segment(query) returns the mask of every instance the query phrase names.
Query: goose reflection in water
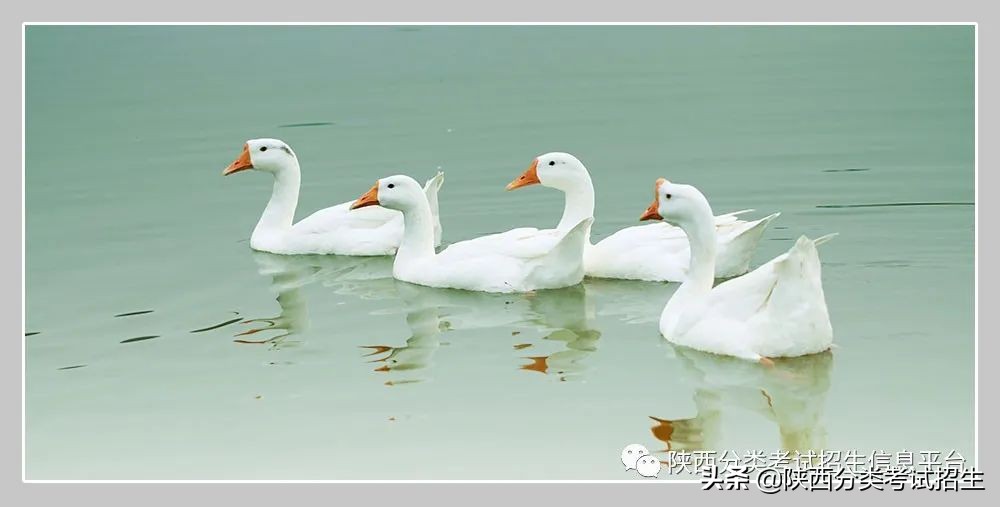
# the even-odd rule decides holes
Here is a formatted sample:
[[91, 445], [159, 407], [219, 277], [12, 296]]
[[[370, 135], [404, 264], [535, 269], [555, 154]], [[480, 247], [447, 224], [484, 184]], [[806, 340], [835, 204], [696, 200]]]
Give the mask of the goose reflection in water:
[[676, 283], [667, 283], [590, 278], [585, 281], [590, 298], [599, 302], [597, 316], [602, 317], [613, 318], [628, 324], [653, 324], [654, 329], [658, 322], [666, 302], [680, 285]]
[[[629, 324], [655, 322], [649, 315], [658, 316], [664, 302], [676, 288], [677, 284], [587, 278], [582, 284], [564, 289], [540, 292], [533, 298], [528, 299], [535, 317], [530, 323], [551, 330], [542, 340], [560, 343], [564, 349], [548, 355], [534, 355], [523, 357], [531, 362], [523, 365], [521, 369], [555, 376], [561, 381], [581, 378], [585, 370], [584, 359], [597, 350], [597, 345], [602, 333], [594, 327], [597, 316], [614, 317]], [[536, 345], [531, 343], [521, 343], [514, 346], [520, 351]]]
[[792, 358], [775, 359], [773, 368], [738, 359], [706, 353], [678, 346], [672, 346], [684, 368], [684, 377], [694, 388], [695, 416], [688, 418], [671, 418], [667, 416], [650, 416], [653, 436], [666, 446], [658, 452], [708, 450], [721, 451], [723, 414], [741, 409], [757, 413], [777, 426], [780, 449], [791, 452], [819, 451], [826, 447], [826, 432], [823, 415], [833, 362], [832, 352], [828, 351], [822, 353]]
[[391, 375], [383, 384], [390, 386], [414, 383], [425, 380], [421, 371], [429, 367], [435, 353], [441, 345], [440, 338], [442, 331], [449, 329], [450, 323], [442, 318], [442, 309], [433, 304], [430, 292], [437, 290], [395, 281], [396, 291], [403, 303], [406, 315], [406, 323], [412, 333], [401, 346], [383, 345], [364, 345], [360, 347], [371, 350], [364, 357], [382, 356], [373, 358], [368, 362], [379, 364], [373, 371]]
[[[521, 365], [520, 369], [555, 376], [561, 381], [580, 377], [587, 368], [583, 362], [587, 356], [596, 351], [601, 332], [593, 328], [593, 324], [595, 316], [594, 303], [588, 296], [587, 286], [583, 283], [575, 286], [562, 289], [542, 291], [529, 295], [528, 300], [531, 316], [526, 323], [549, 332], [541, 339], [551, 343], [558, 343], [562, 349], [547, 355], [524, 356], [530, 363]], [[516, 344], [514, 349], [523, 350], [536, 345], [528, 343]]]
[[234, 342], [245, 344], [267, 344], [274, 348], [291, 346], [299, 343], [287, 338], [307, 330], [309, 322], [306, 301], [301, 288], [313, 283], [320, 283], [338, 293], [355, 293], [362, 297], [382, 297], [392, 289], [391, 268], [391, 257], [356, 257], [325, 255], [312, 255], [290, 256], [253, 251], [253, 258], [258, 267], [259, 274], [272, 278], [271, 288], [276, 291], [280, 312], [276, 317], [246, 319], [241, 324], [251, 324], [251, 328], [236, 334]]
[[[548, 290], [524, 294], [497, 294], [425, 287], [396, 280], [396, 293], [402, 302], [411, 336], [401, 345], [374, 344], [361, 346], [369, 351], [365, 356], [378, 365], [373, 371], [390, 374], [391, 378], [384, 383], [390, 386], [419, 382], [426, 379], [433, 355], [441, 345], [440, 337], [443, 332], [485, 329], [540, 329], [548, 334], [542, 339], [557, 342], [565, 349], [545, 356], [523, 357], [532, 362], [519, 368], [548, 374], [557, 373], [562, 380], [582, 371], [581, 359], [596, 349], [595, 343], [601, 334], [590, 327], [594, 312], [586, 297], [586, 287], [580, 285], [564, 289]], [[516, 351], [535, 344], [513, 345]], [[522, 331], [513, 331], [512, 336], [518, 336]]]
[[[374, 371], [391, 376], [384, 383], [388, 386], [416, 383], [427, 380], [427, 370], [432, 364], [433, 355], [441, 345], [440, 335], [446, 331], [510, 327], [527, 321], [533, 316], [528, 294], [498, 294], [426, 287], [394, 280], [395, 296], [399, 298], [411, 334], [402, 345], [375, 344], [360, 346], [370, 351], [364, 357], [371, 358], [370, 362], [378, 364]], [[374, 313], [379, 315], [398, 313], [398, 309], [387, 309]]]

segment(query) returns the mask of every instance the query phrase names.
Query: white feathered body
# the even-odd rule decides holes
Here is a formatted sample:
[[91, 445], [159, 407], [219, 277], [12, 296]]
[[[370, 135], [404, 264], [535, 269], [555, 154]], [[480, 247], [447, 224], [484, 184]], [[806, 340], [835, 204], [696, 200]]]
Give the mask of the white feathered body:
[[[629, 227], [618, 231], [599, 242], [586, 248], [584, 260], [586, 275], [592, 277], [652, 281], [680, 282], [684, 280], [690, 263], [690, 249], [687, 237], [681, 228], [665, 222], [657, 222], [652, 224]], [[742, 211], [715, 217], [717, 250], [715, 278], [729, 278], [741, 275], [747, 272], [758, 243], [768, 225], [780, 213], [776, 213], [758, 220], [746, 221], [736, 218]]]
[[404, 263], [396, 262], [393, 275], [398, 279], [427, 286], [504, 293], [568, 287], [580, 283], [584, 275], [582, 261], [584, 244], [592, 219], [587, 218], [564, 234], [527, 228], [514, 230], [452, 244], [435, 256]]
[[707, 296], [686, 301], [674, 296], [661, 314], [660, 331], [671, 342], [703, 351], [755, 360], [765, 357], [792, 357], [821, 352], [831, 348], [833, 334], [822, 285], [820, 262], [816, 246], [831, 237], [825, 236], [814, 241], [802, 236], [788, 251], [745, 275], [725, 281], [711, 289]]

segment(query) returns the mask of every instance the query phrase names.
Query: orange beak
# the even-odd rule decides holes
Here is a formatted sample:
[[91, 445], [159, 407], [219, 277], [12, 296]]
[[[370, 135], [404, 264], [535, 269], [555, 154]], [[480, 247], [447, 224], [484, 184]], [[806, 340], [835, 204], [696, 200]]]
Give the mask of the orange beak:
[[658, 203], [655, 199], [652, 204], [647, 208], [640, 218], [640, 221], [651, 220], [662, 220], [662, 216], [658, 212]]
[[506, 186], [506, 190], [510, 191], [522, 187], [540, 183], [537, 173], [537, 169], [538, 159], [536, 158], [522, 175], [514, 180]]
[[371, 189], [353, 203], [350, 208], [352, 210], [368, 206], [379, 205], [378, 192], [379, 181], [377, 180]]
[[663, 220], [662, 216], [659, 213], [658, 190], [661, 184], [666, 181], [663, 177], [656, 180], [654, 187], [654, 200], [641, 216], [639, 221], [652, 220]]
[[247, 144], [245, 144], [241, 153], [224, 171], [222, 175], [227, 176], [234, 173], [253, 168], [249, 152], [249, 148]]

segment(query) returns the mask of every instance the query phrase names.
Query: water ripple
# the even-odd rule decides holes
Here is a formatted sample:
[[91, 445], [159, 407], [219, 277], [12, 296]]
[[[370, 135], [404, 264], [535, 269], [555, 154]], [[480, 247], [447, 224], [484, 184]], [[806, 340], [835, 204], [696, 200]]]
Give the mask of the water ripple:
[[817, 205], [816, 208], [863, 208], [886, 207], [901, 207], [924, 206], [974, 206], [974, 202], [901, 202], [897, 203], [879, 203], [857, 204], [835, 204]]

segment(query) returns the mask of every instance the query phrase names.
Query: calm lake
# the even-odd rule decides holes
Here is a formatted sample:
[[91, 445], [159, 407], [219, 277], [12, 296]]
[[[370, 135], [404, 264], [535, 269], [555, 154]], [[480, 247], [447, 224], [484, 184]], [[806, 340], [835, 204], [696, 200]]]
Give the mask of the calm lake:
[[[419, 26], [343, 27], [30, 27], [26, 36], [26, 166], [25, 455], [27, 479], [637, 479], [620, 461], [621, 448], [634, 442], [658, 452], [667, 449], [955, 450], [974, 460], [974, 32], [972, 27]], [[297, 150], [304, 180], [297, 217], [360, 196], [379, 177], [404, 172], [422, 181], [441, 169], [447, 176], [439, 200], [446, 243], [521, 226], [553, 227], [562, 211], [562, 194], [540, 186], [506, 193], [503, 187], [541, 153], [567, 150], [588, 165], [597, 191], [595, 241], [638, 221], [657, 176], [699, 186], [719, 213], [753, 207], [752, 218], [780, 211], [759, 245], [754, 266], [787, 250], [799, 235], [841, 234], [821, 248], [823, 279], [837, 347], [823, 355], [780, 361], [774, 369], [674, 347], [659, 335], [656, 320], [677, 285], [591, 280], [573, 288], [524, 295], [493, 295], [415, 287], [391, 279], [391, 258], [289, 257], [252, 252], [247, 240], [271, 192], [271, 177], [257, 172], [220, 175], [250, 137], [279, 137]]]

